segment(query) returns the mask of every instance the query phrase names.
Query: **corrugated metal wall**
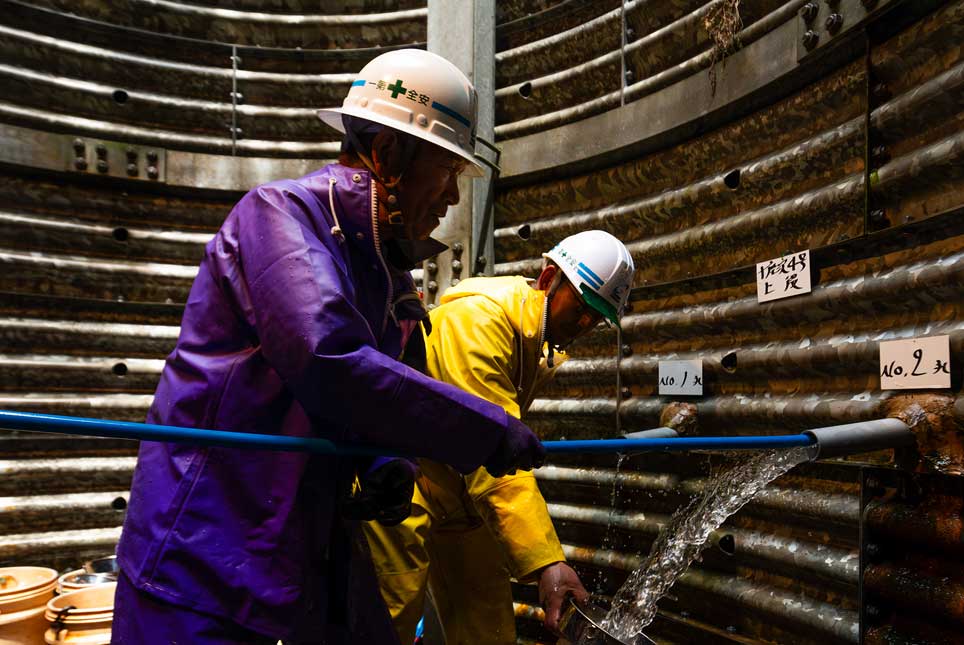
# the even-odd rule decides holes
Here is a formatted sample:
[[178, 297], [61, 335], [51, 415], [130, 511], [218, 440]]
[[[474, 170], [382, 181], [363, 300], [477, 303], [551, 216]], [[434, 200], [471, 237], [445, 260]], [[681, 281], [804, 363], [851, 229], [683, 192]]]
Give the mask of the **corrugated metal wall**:
[[[767, 434], [897, 415], [914, 424], [922, 450], [921, 472], [962, 473], [960, 368], [964, 343], [964, 258], [962, 93], [964, 2], [924, 3], [741, 3], [744, 51], [789, 51], [791, 65], [774, 71], [754, 100], [742, 100], [734, 88], [767, 66], [750, 56], [734, 56], [719, 68], [716, 88], [707, 68], [714, 55], [705, 19], [723, 2], [592, 3], [593, 14], [567, 25], [565, 9], [587, 11], [590, 5], [562, 2], [543, 10], [544, 28], [527, 33], [502, 27], [498, 59], [500, 135], [511, 168], [496, 195], [495, 273], [536, 275], [543, 251], [565, 236], [588, 228], [604, 228], [627, 242], [637, 263], [637, 286], [622, 337], [602, 330], [578, 344], [550, 390], [533, 403], [529, 421], [548, 438], [596, 437], [670, 424], [689, 434]], [[961, 643], [960, 486], [955, 477], [919, 478], [918, 486], [944, 493], [908, 495], [909, 483], [891, 473], [892, 455], [881, 453], [845, 461], [801, 466], [779, 480], [715, 534], [715, 544], [665, 598], [651, 634], [675, 643], [854, 643], [860, 639], [861, 592], [869, 642]], [[662, 523], [727, 459], [721, 455], [561, 459], [537, 473], [566, 549], [591, 589], [610, 594], [642, 560]], [[955, 372], [952, 391], [894, 393], [879, 390], [878, 341], [949, 333]], [[759, 305], [753, 263], [812, 248], [815, 286], [811, 295]], [[648, 91], [665, 94], [652, 113], [633, 113], [657, 121], [700, 105], [730, 104], [728, 112], [645, 142], [647, 124], [617, 117]], [[703, 359], [707, 384], [703, 398], [677, 399], [657, 395], [658, 360]], [[624, 151], [562, 166], [617, 123]], [[527, 639], [548, 640], [537, 625], [533, 589], [519, 587], [520, 630]], [[626, 25], [626, 84], [620, 97], [620, 12]], [[878, 481], [863, 522], [861, 473]], [[842, 14], [843, 28], [831, 34], [831, 4]], [[861, 549], [874, 553], [861, 585]], [[669, 86], [686, 79], [687, 94]]]
[[[305, 1], [206, 3], [102, 1], [78, 2], [0, 0], [0, 408], [143, 421], [164, 361], [176, 339], [183, 306], [205, 244], [244, 190], [270, 178], [302, 175], [335, 155], [340, 137], [317, 120], [315, 108], [339, 104], [358, 69], [383, 48], [425, 43], [425, 0], [361, 0], [342, 4], [339, 17]], [[119, 534], [136, 453], [135, 443], [6, 432], [0, 434], [0, 567], [14, 562], [73, 568], [90, 556], [112, 552]]]

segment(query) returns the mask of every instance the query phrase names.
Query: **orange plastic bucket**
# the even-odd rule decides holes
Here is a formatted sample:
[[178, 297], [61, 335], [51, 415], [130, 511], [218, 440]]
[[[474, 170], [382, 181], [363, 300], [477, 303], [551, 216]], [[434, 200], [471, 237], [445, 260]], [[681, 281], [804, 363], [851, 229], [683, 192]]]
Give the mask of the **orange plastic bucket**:
[[114, 598], [117, 583], [107, 583], [64, 594], [49, 601], [46, 606], [45, 616], [50, 625], [44, 636], [45, 645], [110, 645]]
[[0, 569], [0, 645], [43, 645], [47, 622], [44, 616], [46, 604], [54, 595], [58, 575], [55, 570], [41, 567], [10, 567]]

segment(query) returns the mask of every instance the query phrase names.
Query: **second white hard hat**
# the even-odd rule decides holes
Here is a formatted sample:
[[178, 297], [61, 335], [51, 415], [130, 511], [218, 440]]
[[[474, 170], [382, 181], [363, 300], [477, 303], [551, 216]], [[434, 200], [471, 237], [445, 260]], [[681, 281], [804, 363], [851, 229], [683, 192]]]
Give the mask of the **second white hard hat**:
[[630, 294], [635, 268], [633, 260], [628, 250], [622, 242], [607, 232], [599, 230], [588, 230], [565, 238], [543, 256], [555, 262], [580, 293], [587, 304], [597, 310], [613, 323], [618, 324]]
[[381, 124], [430, 142], [467, 160], [466, 175], [482, 176], [482, 168], [475, 155], [477, 112], [477, 96], [473, 84], [456, 66], [438, 55], [423, 50], [400, 49], [377, 56], [364, 66], [350, 88], [341, 108], [321, 108], [317, 114], [328, 125], [344, 133], [342, 115], [357, 117]]

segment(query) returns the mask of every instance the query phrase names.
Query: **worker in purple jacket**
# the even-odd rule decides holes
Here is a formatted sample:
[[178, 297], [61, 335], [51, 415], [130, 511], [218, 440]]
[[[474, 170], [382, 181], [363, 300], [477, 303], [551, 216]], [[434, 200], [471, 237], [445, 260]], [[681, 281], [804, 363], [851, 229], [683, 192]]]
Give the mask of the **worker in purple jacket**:
[[[321, 111], [321, 119], [345, 132], [342, 157], [335, 163], [300, 179], [276, 181], [254, 189], [239, 202], [209, 244], [187, 301], [177, 346], [168, 358], [147, 419], [151, 423], [292, 436], [312, 436], [384, 448], [386, 452], [431, 458], [468, 473], [483, 465], [495, 476], [540, 465], [545, 451], [531, 431], [500, 407], [425, 376], [399, 361], [417, 363], [425, 348], [417, 325], [427, 317], [407, 270], [442, 247], [428, 236], [459, 196], [457, 180], [462, 171], [479, 172], [474, 156], [475, 90], [463, 73], [442, 58], [424, 51], [399, 50], [377, 57], [360, 72], [341, 108]], [[122, 574], [117, 587], [112, 643], [131, 645], [262, 643], [393, 644], [398, 639], [377, 587], [368, 552], [355, 520], [373, 519], [398, 524], [409, 512], [415, 468], [411, 460], [317, 455], [142, 442], [118, 553]]]

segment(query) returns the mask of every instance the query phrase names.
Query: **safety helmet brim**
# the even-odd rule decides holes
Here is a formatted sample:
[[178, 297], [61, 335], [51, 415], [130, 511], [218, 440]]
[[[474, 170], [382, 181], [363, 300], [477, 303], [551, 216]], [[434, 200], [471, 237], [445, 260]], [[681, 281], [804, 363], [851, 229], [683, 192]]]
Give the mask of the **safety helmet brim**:
[[474, 157], [457, 145], [443, 138], [428, 132], [409, 133], [403, 128], [399, 127], [397, 122], [387, 118], [381, 119], [375, 114], [368, 110], [351, 107], [342, 107], [340, 108], [324, 108], [317, 110], [318, 117], [326, 124], [340, 132], [344, 133], [345, 129], [342, 119], [342, 114], [371, 121], [404, 133], [412, 134], [418, 138], [429, 142], [454, 154], [468, 162], [464, 171], [464, 176], [475, 177], [484, 177], [484, 166]]

